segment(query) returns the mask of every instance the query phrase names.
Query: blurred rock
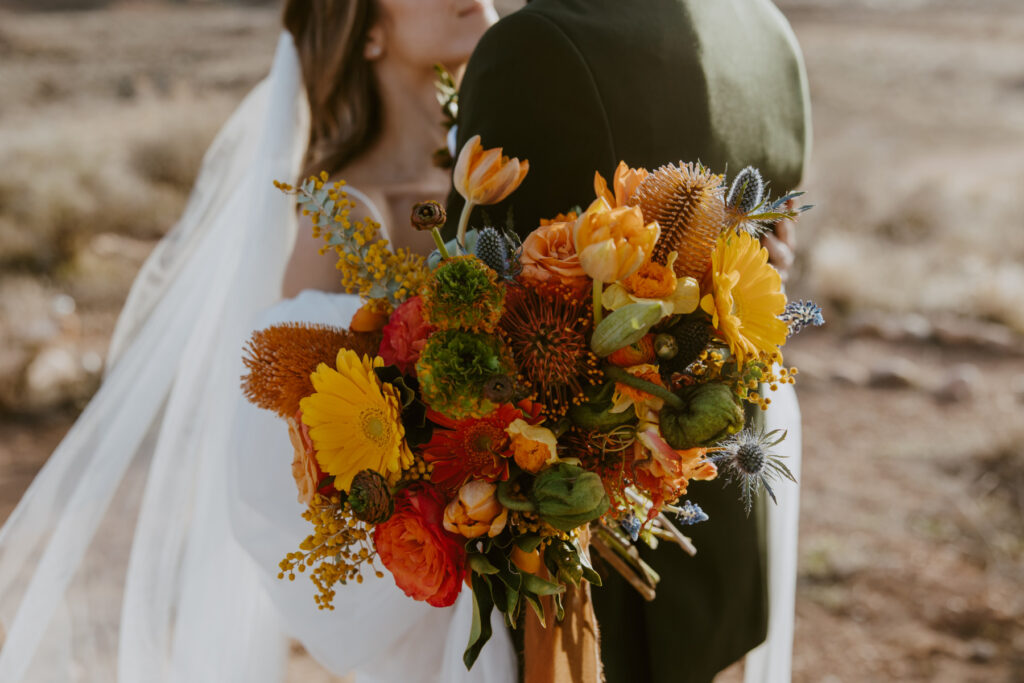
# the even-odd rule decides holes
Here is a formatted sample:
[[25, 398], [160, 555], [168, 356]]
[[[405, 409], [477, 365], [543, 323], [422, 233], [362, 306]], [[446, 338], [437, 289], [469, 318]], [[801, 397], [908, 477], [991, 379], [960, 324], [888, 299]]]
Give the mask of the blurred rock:
[[982, 376], [980, 371], [975, 365], [966, 363], [957, 365], [948, 370], [933, 393], [938, 401], [951, 403], [967, 401], [973, 398], [982, 382]]
[[923, 374], [918, 365], [909, 359], [897, 357], [891, 357], [880, 361], [870, 369], [868, 381], [870, 387], [884, 389], [895, 389], [916, 388], [923, 385]]
[[1020, 403], [1024, 403], [1024, 374], [1019, 374], [1012, 381], [1011, 390], [1016, 401]]
[[90, 359], [86, 362], [72, 345], [57, 345], [44, 348], [34, 357], [25, 370], [23, 385], [22, 404], [18, 407], [23, 410], [36, 411], [57, 407], [72, 401], [84, 400], [91, 395], [98, 380], [98, 374], [95, 363]]
[[934, 337], [937, 342], [950, 346], [959, 346], [978, 347], [1001, 353], [1019, 355], [1024, 354], [1024, 341], [1007, 326], [997, 323], [965, 318], [943, 318], [934, 322]]
[[832, 371], [831, 377], [832, 381], [842, 384], [853, 386], [863, 386], [868, 384], [870, 374], [867, 368], [860, 364], [848, 362], [843, 362], [836, 366]]
[[984, 639], [976, 639], [967, 643], [968, 656], [971, 661], [977, 663], [986, 663], [995, 658], [998, 654], [998, 648], [995, 643]]
[[917, 313], [897, 314], [888, 314], [876, 311], [867, 311], [853, 315], [848, 323], [851, 335], [875, 337], [889, 341], [897, 342], [914, 341], [925, 341], [931, 337], [933, 332], [931, 322], [925, 317]]

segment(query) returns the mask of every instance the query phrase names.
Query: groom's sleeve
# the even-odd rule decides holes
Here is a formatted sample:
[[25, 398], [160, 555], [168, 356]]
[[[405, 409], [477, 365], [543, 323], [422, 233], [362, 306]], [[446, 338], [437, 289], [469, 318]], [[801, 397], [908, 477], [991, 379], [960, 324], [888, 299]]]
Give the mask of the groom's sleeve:
[[[596, 170], [609, 178], [617, 162], [602, 100], [590, 70], [579, 50], [552, 20], [527, 10], [510, 15], [491, 28], [481, 40], [471, 58], [461, 86], [456, 154], [473, 135], [480, 135], [484, 148], [502, 147], [506, 155], [528, 160], [531, 168], [519, 189], [499, 205], [477, 208], [470, 226], [480, 227], [481, 209], [501, 225], [511, 207], [516, 231], [523, 237], [539, 225], [539, 219], [551, 217], [576, 205], [586, 207], [593, 198], [593, 175]], [[464, 201], [453, 189], [449, 195], [446, 237], [452, 238]]]

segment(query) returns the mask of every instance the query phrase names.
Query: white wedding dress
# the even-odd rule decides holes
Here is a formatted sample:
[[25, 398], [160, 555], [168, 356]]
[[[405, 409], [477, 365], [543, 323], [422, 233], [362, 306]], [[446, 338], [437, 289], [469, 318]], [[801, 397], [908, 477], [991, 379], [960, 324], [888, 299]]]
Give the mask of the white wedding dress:
[[[245, 100], [212, 143], [183, 217], [156, 249], [137, 277], [115, 331], [104, 383], [0, 531], [0, 683], [96, 682], [279, 683], [284, 677], [289, 634], [301, 639], [321, 662], [338, 675], [356, 671], [358, 681], [477, 681], [501, 683], [515, 681], [515, 660], [505, 631], [495, 622], [495, 635], [469, 674], [461, 662], [472, 612], [465, 593], [452, 608], [436, 609], [404, 597], [389, 577], [338, 592], [338, 610], [316, 613], [312, 585], [277, 581], [277, 561], [306, 535], [290, 474], [291, 450], [284, 425], [271, 415], [256, 415], [242, 401], [239, 384], [243, 343], [278, 299], [285, 265], [295, 238], [295, 201], [272, 188], [273, 179], [295, 181], [308, 137], [308, 116], [297, 53], [287, 32], [280, 39], [271, 74]], [[309, 293], [270, 312], [289, 319], [310, 316], [345, 326], [355, 303], [351, 297]], [[261, 428], [266, 435], [247, 443]]]
[[[324, 666], [339, 675], [355, 671], [357, 682], [513, 682], [517, 662], [497, 612], [492, 617], [494, 635], [469, 673], [460, 661], [472, 620], [468, 590], [448, 609], [433, 608], [403, 596], [389, 576], [338, 589], [335, 612], [317, 612], [309, 579], [277, 580], [278, 561], [308, 534], [290, 472], [292, 452], [283, 421], [244, 402], [239, 391], [242, 346], [252, 331], [278, 321], [308, 321], [345, 326], [358, 304], [354, 297], [312, 291], [278, 304], [285, 265], [295, 238], [295, 201], [272, 188], [272, 180], [295, 180], [308, 137], [308, 116], [297, 55], [289, 33], [281, 36], [271, 73], [245, 100], [211, 144], [183, 217], [150, 256], [135, 282], [112, 339], [105, 382], [0, 530], [0, 683], [99, 682], [280, 683], [288, 658], [288, 636], [297, 637]], [[768, 641], [748, 659], [747, 683], [788, 681], [792, 629], [797, 499], [795, 486], [784, 486], [770, 518], [771, 627]], [[791, 429], [784, 447], [796, 474], [799, 470], [798, 409], [782, 388], [769, 412], [769, 423]], [[366, 198], [353, 191], [365, 210], [376, 213]]]

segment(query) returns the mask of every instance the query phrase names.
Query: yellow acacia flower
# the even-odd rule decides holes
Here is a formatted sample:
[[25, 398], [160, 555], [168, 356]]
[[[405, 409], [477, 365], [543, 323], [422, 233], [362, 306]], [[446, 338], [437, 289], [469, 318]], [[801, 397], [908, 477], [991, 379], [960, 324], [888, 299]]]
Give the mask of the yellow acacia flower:
[[411, 465], [413, 457], [404, 439], [400, 400], [394, 388], [378, 379], [373, 369], [384, 365], [383, 359], [359, 355], [347, 348], [338, 352], [335, 370], [322, 362], [310, 377], [316, 392], [300, 401], [303, 422], [308, 426], [318, 462], [323, 471], [335, 477], [334, 486], [341, 491], [348, 491], [354, 476], [366, 468], [387, 477]]
[[701, 299], [701, 308], [712, 316], [712, 322], [719, 334], [727, 343], [739, 363], [755, 357], [771, 357], [786, 341], [788, 330], [786, 323], [778, 318], [786, 307], [786, 296], [781, 290], [781, 279], [778, 273], [768, 262], [768, 253], [755, 238], [746, 233], [737, 234], [730, 231], [720, 236], [713, 251], [711, 273], [712, 291]]

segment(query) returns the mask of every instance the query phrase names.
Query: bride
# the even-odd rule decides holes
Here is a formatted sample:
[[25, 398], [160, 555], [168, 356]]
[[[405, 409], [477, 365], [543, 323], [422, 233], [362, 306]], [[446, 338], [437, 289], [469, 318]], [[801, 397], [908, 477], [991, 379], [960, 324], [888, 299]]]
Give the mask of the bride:
[[[111, 342], [106, 380], [0, 531], [0, 681], [282, 681], [289, 635], [299, 636], [335, 674], [358, 669], [360, 680], [459, 680], [466, 677], [460, 658], [470, 616], [464, 603], [442, 611], [411, 601], [383, 579], [344, 593], [336, 612], [316, 614], [309, 586], [276, 581], [278, 550], [305, 536], [292, 489], [285, 494], [291, 450], [283, 426], [262, 432], [270, 416], [236, 416], [241, 348], [251, 330], [275, 319], [311, 319], [346, 326], [354, 298], [309, 291], [265, 312], [282, 294], [339, 287], [330, 258], [317, 258], [307, 226], [296, 226], [294, 201], [273, 189], [273, 179], [291, 181], [320, 169], [352, 182], [357, 209], [380, 222], [394, 245], [427, 250], [402, 218], [412, 201], [443, 196], [448, 175], [429, 166], [432, 151], [443, 143], [432, 92], [434, 62], [459, 67], [495, 16], [490, 0], [289, 0], [271, 74], [245, 100], [212, 143], [183, 216], [147, 261], [133, 286]], [[511, 681], [515, 668], [509, 643], [498, 636], [473, 668], [473, 680]], [[281, 456], [282, 477], [257, 465], [256, 452]], [[246, 449], [245, 439], [259, 438], [258, 448]]]

